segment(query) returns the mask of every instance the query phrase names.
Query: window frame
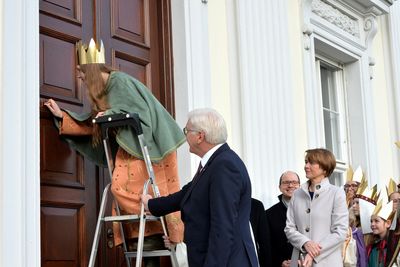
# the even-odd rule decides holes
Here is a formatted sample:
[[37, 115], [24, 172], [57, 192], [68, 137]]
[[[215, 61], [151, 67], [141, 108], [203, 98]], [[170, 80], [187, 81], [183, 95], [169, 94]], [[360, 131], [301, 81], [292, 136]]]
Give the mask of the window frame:
[[348, 107], [349, 103], [347, 98], [346, 87], [346, 74], [344, 65], [321, 55], [315, 55], [315, 68], [320, 105], [319, 106], [322, 124], [321, 133], [323, 143], [326, 148], [326, 131], [324, 121], [324, 115], [323, 96], [321, 80], [321, 67], [323, 67], [333, 71], [336, 91], [336, 98], [339, 117], [338, 124], [339, 122], [339, 131], [338, 129], [339, 139], [335, 143], [340, 146], [341, 155], [336, 155], [336, 168], [330, 178], [331, 183], [340, 186], [344, 184], [345, 180], [344, 174], [349, 166], [351, 147], [349, 131], [350, 131]]

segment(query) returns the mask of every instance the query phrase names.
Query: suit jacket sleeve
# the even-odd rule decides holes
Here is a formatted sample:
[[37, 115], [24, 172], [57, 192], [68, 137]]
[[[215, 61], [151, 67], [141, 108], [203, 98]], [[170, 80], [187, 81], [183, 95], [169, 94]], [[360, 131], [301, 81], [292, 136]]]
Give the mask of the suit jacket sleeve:
[[271, 257], [270, 245], [269, 240], [270, 235], [270, 231], [265, 212], [264, 207], [261, 201], [255, 200], [252, 199], [252, 203], [250, 220], [251, 222], [252, 228], [257, 246], [258, 256], [260, 267], [265, 267], [273, 265], [270, 261]]
[[173, 194], [171, 194], [167, 196], [151, 199], [149, 200], [148, 205], [149, 211], [155, 216], [163, 216], [170, 213], [180, 210], [180, 204], [181, 202], [192, 182], [191, 182], [186, 185], [179, 191]]
[[314, 258], [314, 261], [318, 263], [322, 259], [330, 255], [333, 251], [338, 249], [338, 247], [342, 245], [346, 238], [348, 226], [348, 212], [346, 202], [345, 192], [336, 187], [334, 204], [331, 217], [331, 233], [323, 238], [320, 242], [322, 248], [321, 252], [318, 256]]
[[240, 172], [234, 162], [229, 160], [225, 160], [213, 164], [219, 166], [211, 170], [209, 199], [210, 209], [210, 228], [208, 246], [206, 258], [204, 266], [227, 266], [229, 261], [229, 256], [231, 252], [230, 248], [232, 247], [234, 239], [234, 228], [237, 223], [239, 214], [239, 204], [244, 181]]

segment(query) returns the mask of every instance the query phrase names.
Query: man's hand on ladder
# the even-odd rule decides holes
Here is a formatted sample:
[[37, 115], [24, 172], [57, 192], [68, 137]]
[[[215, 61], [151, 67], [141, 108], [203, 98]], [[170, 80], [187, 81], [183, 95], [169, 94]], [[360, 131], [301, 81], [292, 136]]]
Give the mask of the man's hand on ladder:
[[177, 243], [174, 242], [170, 240], [168, 236], [164, 235], [163, 238], [165, 247], [170, 250], [173, 249], [174, 249], [177, 244]]
[[150, 199], [154, 198], [152, 196], [148, 194], [146, 195], [142, 194], [141, 196], [141, 200], [144, 205], [144, 208], [147, 213], [150, 213], [148, 207], [148, 203], [149, 199]]

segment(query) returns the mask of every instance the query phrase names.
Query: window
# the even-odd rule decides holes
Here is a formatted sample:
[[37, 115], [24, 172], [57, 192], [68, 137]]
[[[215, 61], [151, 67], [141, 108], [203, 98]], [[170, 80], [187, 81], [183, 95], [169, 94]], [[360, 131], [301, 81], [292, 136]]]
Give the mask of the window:
[[347, 123], [347, 113], [344, 80], [344, 74], [343, 67], [338, 63], [318, 57], [316, 61], [317, 78], [319, 79], [319, 83], [321, 96], [321, 112], [323, 119], [323, 132], [325, 147], [333, 152], [337, 160], [337, 167], [330, 178], [331, 183], [337, 185], [342, 185], [344, 182], [344, 173], [347, 168], [348, 156], [348, 150], [347, 134], [348, 130]]

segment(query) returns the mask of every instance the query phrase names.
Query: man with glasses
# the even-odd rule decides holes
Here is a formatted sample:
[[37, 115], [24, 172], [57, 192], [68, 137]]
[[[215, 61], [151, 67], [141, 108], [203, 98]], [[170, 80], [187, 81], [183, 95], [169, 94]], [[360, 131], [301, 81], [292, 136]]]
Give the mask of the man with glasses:
[[346, 194], [346, 199], [348, 207], [349, 209], [352, 205], [353, 199], [354, 199], [358, 189], [361, 183], [363, 178], [363, 174], [362, 170], [360, 166], [353, 172], [353, 170], [350, 165], [347, 171], [347, 178], [346, 182], [344, 186], [344, 190]]
[[183, 130], [190, 148], [190, 152], [200, 157], [201, 161], [197, 172], [193, 179], [178, 192], [166, 197], [153, 198], [149, 195], [142, 195], [142, 200], [146, 207], [153, 215], [160, 216], [179, 210], [185, 227], [184, 234], [184, 241], [187, 246], [188, 263], [190, 267], [212, 266], [225, 267], [257, 267], [258, 263], [254, 245], [252, 239], [249, 225], [251, 205], [251, 182], [246, 168], [243, 162], [239, 157], [227, 144], [227, 131], [224, 119], [219, 113], [212, 109], [198, 109], [189, 113], [189, 117], [186, 126]]
[[292, 171], [286, 171], [280, 176], [279, 183], [279, 189], [282, 194], [278, 196], [280, 202], [266, 210], [267, 223], [270, 231], [271, 253], [271, 267], [289, 267], [293, 247], [288, 241], [284, 231], [286, 224], [286, 215], [288, 203], [289, 203], [294, 191], [299, 188], [300, 180], [298, 174]]

